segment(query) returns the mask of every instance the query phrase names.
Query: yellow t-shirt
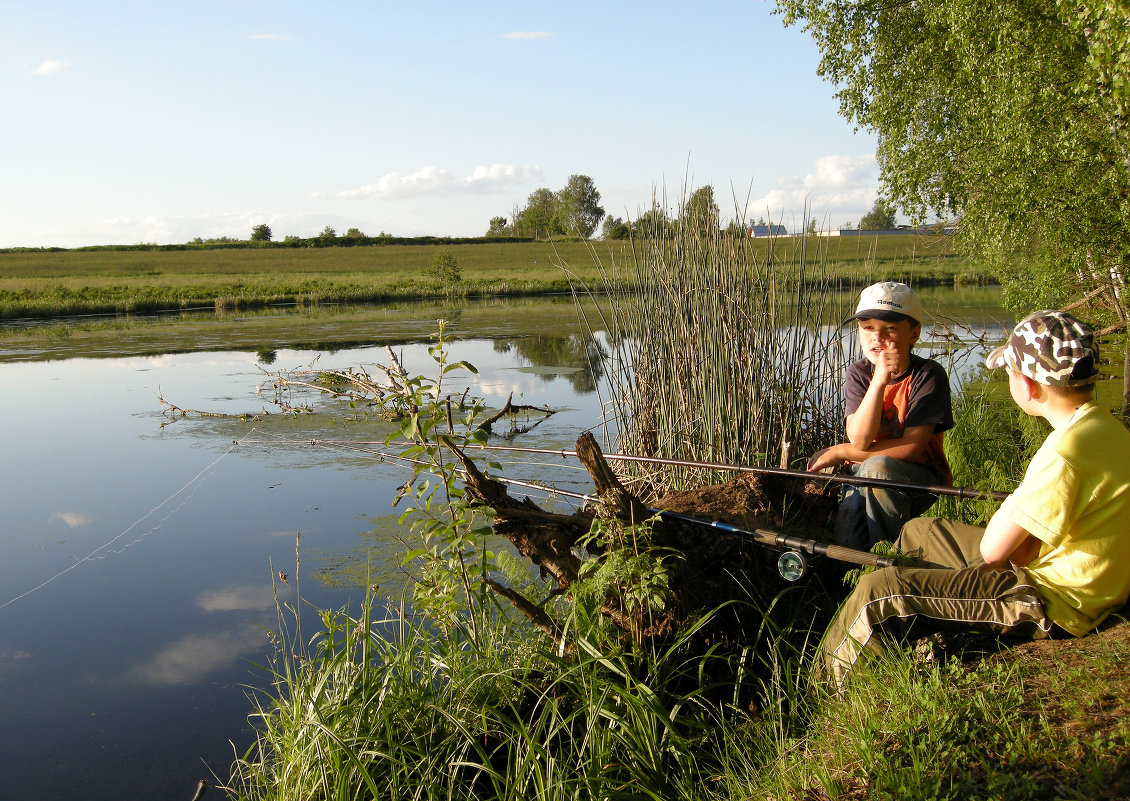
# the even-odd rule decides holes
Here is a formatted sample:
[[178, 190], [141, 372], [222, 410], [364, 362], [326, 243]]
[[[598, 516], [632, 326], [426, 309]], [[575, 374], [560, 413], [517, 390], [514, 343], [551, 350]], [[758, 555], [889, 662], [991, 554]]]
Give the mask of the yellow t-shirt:
[[1018, 489], [1001, 505], [1010, 519], [1043, 542], [1039, 555], [1025, 569], [1039, 589], [1050, 620], [1079, 637], [1098, 625], [1109, 612], [1122, 606], [1130, 595], [1130, 430], [1091, 401], [1080, 408], [1066, 426], [1051, 433], [1033, 458]]

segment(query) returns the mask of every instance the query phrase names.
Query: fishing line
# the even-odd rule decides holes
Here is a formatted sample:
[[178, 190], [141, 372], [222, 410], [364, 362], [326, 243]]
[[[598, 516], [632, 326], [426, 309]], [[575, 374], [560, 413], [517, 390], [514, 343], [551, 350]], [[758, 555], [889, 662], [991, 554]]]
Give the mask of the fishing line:
[[[434, 462], [427, 460], [380, 450], [368, 446], [385, 444], [376, 441], [327, 440], [311, 439], [298, 440], [293, 439], [265, 439], [261, 440], [235, 440], [232, 446], [247, 446], [292, 445], [299, 444], [314, 447], [320, 447], [343, 454], [368, 456], [372, 461], [386, 464], [397, 463], [418, 465], [427, 468], [433, 468], [437, 466]], [[540, 493], [547, 499], [560, 500], [564, 499], [576, 504], [595, 502], [599, 499], [592, 495], [574, 492], [551, 485], [535, 482], [521, 480], [490, 474], [490, 478], [508, 485], [520, 487]], [[546, 467], [562, 467], [555, 463], [518, 461], [518, 462]], [[455, 471], [463, 476], [467, 471], [460, 467], [454, 467]], [[408, 446], [413, 443], [399, 442], [399, 446]]]
[[[389, 442], [374, 440], [338, 440], [313, 438], [301, 439], [267, 439], [258, 440], [246, 439], [236, 440], [235, 445], [246, 446], [300, 445], [326, 448], [345, 453], [362, 452], [371, 454], [377, 457], [376, 461], [394, 460], [399, 461], [412, 461], [411, 458], [378, 450], [375, 446], [392, 447], [411, 447], [417, 444], [409, 441], [399, 441]], [[583, 472], [587, 472], [583, 465], [564, 463], [565, 458], [572, 455], [572, 451], [552, 449], [507, 448], [503, 446], [493, 447], [464, 443], [459, 446], [465, 450], [474, 448], [491, 450], [495, 449], [517, 453], [540, 453], [563, 457], [561, 461], [550, 461], [512, 458], [507, 462], [508, 466], [525, 466], [542, 467]], [[420, 464], [432, 464], [418, 459]]]
[[[159, 529], [169, 519], [193, 498], [200, 485], [210, 477], [219, 463], [237, 447], [237, 443], [233, 443], [226, 451], [197, 473], [193, 478], [154, 507], [121, 532], [108, 541], [74, 563], [37, 585], [1, 604], [0, 610], [38, 591], [88, 561], [104, 559], [110, 554], [119, 554]], [[117, 549], [109, 550], [112, 545], [120, 540], [176, 498], [191, 488], [191, 492], [175, 507], [146, 531], [137, 536], [134, 540]]]

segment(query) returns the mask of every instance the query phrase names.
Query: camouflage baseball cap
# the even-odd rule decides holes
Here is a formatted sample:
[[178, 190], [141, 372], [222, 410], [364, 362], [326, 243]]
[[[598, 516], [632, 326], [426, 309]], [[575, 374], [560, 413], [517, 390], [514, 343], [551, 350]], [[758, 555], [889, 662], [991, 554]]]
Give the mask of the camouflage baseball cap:
[[988, 368], [1007, 367], [1044, 385], [1056, 387], [1076, 387], [1090, 385], [1098, 378], [1098, 354], [1091, 329], [1068, 314], [1052, 310], [1042, 310], [1030, 314], [1016, 325], [1007, 343], [993, 350], [985, 360]]

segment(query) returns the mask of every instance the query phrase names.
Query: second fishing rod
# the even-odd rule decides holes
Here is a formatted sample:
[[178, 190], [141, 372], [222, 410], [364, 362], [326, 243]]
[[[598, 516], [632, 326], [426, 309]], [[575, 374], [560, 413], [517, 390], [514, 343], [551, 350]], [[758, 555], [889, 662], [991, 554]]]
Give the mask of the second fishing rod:
[[[961, 500], [982, 500], [1003, 501], [1011, 493], [945, 485], [930, 485], [833, 473], [812, 472], [772, 467], [738, 465], [701, 461], [664, 458], [612, 453], [602, 453], [603, 458], [612, 461], [619, 461], [713, 470], [727, 472], [739, 472], [850, 485], [929, 493], [934, 495], [955, 497]], [[575, 457], [579, 454], [574, 450], [478, 444], [467, 444], [466, 449], [550, 455], [565, 457]]]
[[[842, 474], [815, 472], [760, 466], [738, 465], [711, 462], [611, 453], [602, 453], [603, 458], [609, 460], [713, 470], [725, 472], [740, 472], [846, 485], [865, 486], [954, 497], [960, 500], [982, 500], [1003, 501], [1010, 493], [1006, 492], [944, 485], [930, 485]], [[466, 444], [465, 449], [575, 457], [579, 454], [575, 450], [478, 444]], [[394, 446], [409, 445], [413, 443], [314, 439], [310, 440], [276, 440], [275, 444], [300, 444], [347, 447], [382, 445]]]
[[[723, 522], [655, 508], [647, 507], [647, 511], [668, 520], [709, 527], [726, 533], [749, 538], [764, 547], [780, 552], [777, 565], [779, 574], [788, 581], [797, 581], [808, 572], [808, 555], [825, 557], [838, 561], [872, 567], [886, 567], [895, 564], [895, 559], [842, 546], [784, 534], [766, 528], [748, 529]], [[356, 452], [369, 453], [382, 459], [429, 467], [431, 462], [371, 447], [380, 444], [354, 441], [337, 441], [310, 439], [277, 441], [235, 440], [234, 445], [255, 446], [295, 444], [336, 448]], [[553, 496], [562, 496], [593, 504], [599, 500], [596, 496], [568, 491], [539, 483], [493, 475], [491, 478], [504, 484], [538, 490]], [[465, 474], [461, 468], [456, 471]]]

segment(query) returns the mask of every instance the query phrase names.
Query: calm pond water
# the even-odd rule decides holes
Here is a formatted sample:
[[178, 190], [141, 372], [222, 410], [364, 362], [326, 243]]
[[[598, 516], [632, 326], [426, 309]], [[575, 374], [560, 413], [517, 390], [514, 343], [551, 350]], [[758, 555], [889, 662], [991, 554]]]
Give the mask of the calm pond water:
[[[407, 469], [349, 453], [296, 445], [234, 446], [235, 439], [383, 439], [387, 426], [343, 409], [311, 434], [309, 418], [187, 418], [170, 423], [159, 396], [186, 409], [252, 415], [271, 405], [264, 371], [298, 368], [315, 361], [324, 369], [388, 364], [384, 343], [394, 343], [408, 370], [434, 376], [423, 342], [439, 317], [452, 318], [453, 357], [474, 363], [480, 373], [452, 377], [497, 409], [512, 392], [516, 401], [561, 410], [517, 442], [534, 447], [571, 448], [580, 432], [601, 424], [601, 399], [587, 365], [593, 359], [572, 302], [527, 302], [446, 309], [436, 306], [244, 316], [71, 333], [54, 342], [0, 338], [0, 412], [2, 424], [0, 575], [0, 752], [3, 756], [2, 798], [190, 798], [199, 778], [226, 777], [234, 754], [250, 745], [248, 688], [266, 684], [267, 630], [276, 624], [272, 576], [282, 569], [290, 583], [276, 583], [283, 600], [293, 600], [297, 573], [302, 597], [313, 607], [339, 607], [360, 601], [368, 563], [376, 581], [395, 599], [404, 580], [394, 565], [400, 546], [391, 500]], [[996, 337], [1011, 321], [983, 308], [993, 297], [982, 292], [970, 307], [950, 296], [953, 315]], [[577, 491], [589, 491], [584, 473], [557, 468], [540, 476]], [[169, 339], [172, 329], [192, 330], [193, 346]], [[68, 349], [101, 358], [63, 358]], [[296, 538], [300, 545], [301, 567], [296, 571]]]

